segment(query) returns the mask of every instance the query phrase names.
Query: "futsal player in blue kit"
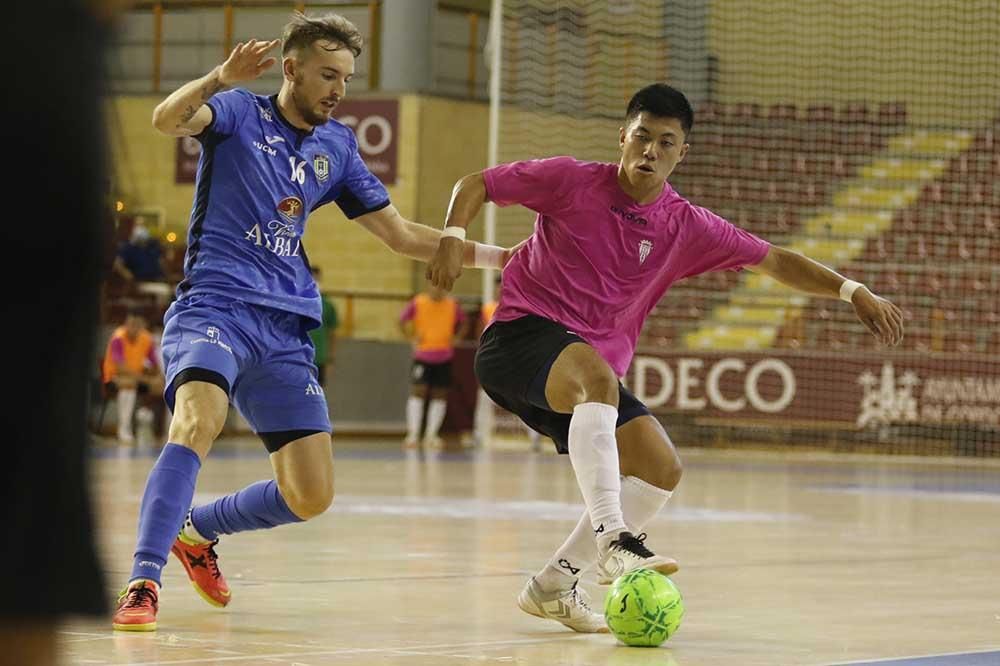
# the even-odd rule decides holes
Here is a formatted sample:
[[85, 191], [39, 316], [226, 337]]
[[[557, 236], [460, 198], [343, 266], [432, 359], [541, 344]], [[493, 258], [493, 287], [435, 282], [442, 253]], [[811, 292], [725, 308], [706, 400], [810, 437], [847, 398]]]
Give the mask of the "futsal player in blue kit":
[[[202, 145], [189, 230], [184, 279], [167, 314], [162, 341], [167, 383], [165, 397], [173, 412], [168, 442], [149, 475], [140, 508], [137, 543], [129, 584], [121, 594], [112, 624], [116, 630], [155, 631], [161, 572], [171, 551], [179, 558], [199, 594], [211, 605], [226, 606], [232, 595], [219, 568], [214, 547], [221, 535], [303, 521], [323, 513], [333, 500], [333, 458], [327, 404], [313, 364], [314, 349], [306, 332], [321, 321], [321, 302], [302, 241], [308, 213], [331, 202], [398, 253], [426, 261], [434, 255], [443, 232], [404, 219], [392, 205], [384, 186], [364, 167], [353, 131], [330, 118], [353, 74], [363, 41], [355, 26], [341, 16], [308, 17], [296, 13], [280, 40], [239, 44], [222, 65], [173, 93], [154, 110], [153, 126], [170, 136], [195, 136]], [[222, 428], [231, 400], [268, 449], [275, 476], [203, 506], [190, 507], [199, 468]], [[276, 96], [260, 96], [232, 86], [257, 78], [278, 60], [266, 54], [282, 43], [283, 84]], [[466, 241], [465, 266], [501, 268], [512, 251]]]

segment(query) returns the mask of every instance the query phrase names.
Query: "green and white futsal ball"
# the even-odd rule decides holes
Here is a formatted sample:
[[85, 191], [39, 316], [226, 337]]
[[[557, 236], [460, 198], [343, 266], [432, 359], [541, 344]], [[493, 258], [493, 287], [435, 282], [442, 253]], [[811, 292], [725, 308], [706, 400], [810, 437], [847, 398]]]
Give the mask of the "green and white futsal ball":
[[618, 578], [608, 592], [605, 603], [605, 618], [610, 631], [624, 644], [630, 646], [656, 647], [662, 644], [676, 632], [684, 615], [684, 606], [681, 594], [672, 581], [664, 575], [649, 569], [637, 569]]

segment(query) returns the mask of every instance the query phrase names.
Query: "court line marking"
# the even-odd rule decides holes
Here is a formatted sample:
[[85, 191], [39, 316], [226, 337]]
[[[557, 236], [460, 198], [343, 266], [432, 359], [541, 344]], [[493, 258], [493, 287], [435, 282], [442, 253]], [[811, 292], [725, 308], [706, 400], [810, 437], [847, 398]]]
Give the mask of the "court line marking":
[[889, 663], [896, 661], [926, 659], [932, 659], [940, 657], [968, 656], [997, 654], [1000, 655], [1000, 651], [996, 648], [988, 648], [981, 650], [953, 652], [932, 654], [900, 656], [847, 662], [840, 661], [834, 662], [824, 662], [816, 666], [865, 666], [866, 664]]
[[[326, 579], [302, 579], [286, 580], [270, 578], [239, 579], [232, 582], [237, 587], [253, 587], [266, 584], [273, 585], [327, 584], [372, 582], [452, 580], [461, 578], [472, 579], [504, 578], [530, 576], [535, 571], [521, 570], [522, 571], [487, 573], [465, 572], [412, 576], [366, 576], [338, 577]], [[684, 565], [685, 570], [692, 569], [703, 570], [752, 568], [778, 566], [848, 566], [862, 564], [888, 564], [904, 562], [923, 562], [958, 559], [966, 554], [946, 553], [932, 555], [887, 557], [869, 557], [850, 559], [827, 560], [823, 559], [807, 560], [771, 560], [744, 562], [696, 563]], [[110, 577], [125, 575], [127, 571], [104, 570], [104, 573]]]
[[[398, 581], [447, 580], [462, 578], [473, 578], [477, 579], [519, 577], [526, 577], [533, 574], [534, 570], [521, 570], [512, 572], [483, 573], [469, 572], [460, 572], [445, 574], [436, 574], [405, 576], [362, 576], [340, 577], [325, 579], [298, 579], [290, 580], [266, 578], [247, 578], [233, 579], [233, 584], [240, 587], [250, 587], [262, 584], [309, 584]], [[108, 577], [121, 577], [129, 574], [129, 570], [103, 570]]]
[[516, 571], [518, 572], [478, 574], [473, 572], [446, 574], [413, 576], [355, 577], [340, 577], [328, 579], [299, 579], [291, 580], [260, 578], [255, 578], [252, 582], [241, 578], [236, 585], [245, 584], [255, 585], [260, 584], [313, 584], [367, 582], [416, 581], [452, 580], [462, 578], [479, 579], [517, 577], [524, 577], [532, 575], [533, 571]]
[[[148, 642], [152, 644], [165, 644], [173, 646], [172, 636], [177, 635], [169, 632], [151, 632], [147, 633], [139, 632], [119, 632], [112, 630], [111, 631], [95, 633], [91, 632], [80, 632], [58, 631], [59, 636], [82, 636], [86, 638], [59, 639], [61, 644], [70, 645], [88, 641], [134, 640]], [[307, 644], [287, 643], [279, 641], [241, 641], [240, 645], [281, 646], [290, 648], [309, 649], [317, 648], [317, 644]], [[192, 643], [205, 644], [202, 649], [227, 652], [234, 654], [240, 653], [220, 647], [214, 647], [223, 639], [210, 639], [185, 636], [183, 640]]]
[[825, 486], [803, 486], [804, 489], [816, 492], [832, 494], [857, 495], [875, 495], [883, 497], [899, 497], [909, 499], [928, 499], [936, 501], [947, 501], [985, 503], [1000, 503], [1000, 487], [985, 489], [967, 490], [904, 487], [900, 486], [882, 486], [848, 485], [843, 486], [827, 485]]
[[[583, 503], [548, 500], [489, 499], [466, 497], [339, 494], [325, 520], [333, 520], [340, 514], [372, 516], [402, 516], [410, 518], [487, 519], [505, 520], [560, 521], [576, 523], [585, 507]], [[797, 513], [750, 511], [735, 509], [717, 509], [695, 506], [674, 506], [667, 509], [660, 518], [674, 522], [712, 523], [717, 522], [744, 523], [748, 522], [779, 523], [810, 520], [807, 515]], [[201, 501], [210, 502], [215, 495], [196, 493], [194, 499], [196, 503]]]
[[[767, 463], [773, 467], [787, 468], [790, 463], [828, 463], [854, 465], [876, 462], [891, 466], [911, 466], [925, 469], [947, 467], [961, 471], [971, 468], [993, 472], [1000, 469], [1000, 458], [973, 458], [965, 456], [856, 453], [836, 453], [829, 451], [795, 451], [735, 446], [726, 449], [690, 448], [683, 451], [684, 457], [691, 465], [717, 462], [746, 461]], [[406, 460], [407, 456], [399, 450], [397, 440], [388, 437], [375, 440], [375, 444], [386, 447], [385, 452], [367, 450], [372, 440], [350, 437], [339, 437], [334, 435], [334, 451], [338, 458], [364, 459], [372, 454], [389, 459]], [[255, 436], [248, 433], [228, 435], [218, 440], [226, 444], [213, 449], [212, 456], [227, 458], [266, 458], [268, 454]], [[475, 460], [483, 453], [496, 457], [532, 459], [540, 463], [551, 463], [562, 460], [562, 456], [547, 452], [540, 455], [521, 450], [498, 449], [474, 450], [446, 454], [447, 458], [432, 456], [432, 460], [451, 462], [458, 460]], [[91, 455], [96, 458], [112, 458], [155, 459], [160, 453], [158, 446], [147, 450], [134, 450], [123, 456], [112, 438], [95, 436], [95, 440], [106, 443], [91, 448]]]
[[[226, 661], [273, 659], [282, 658], [295, 659], [314, 656], [345, 656], [357, 654], [387, 654], [404, 653], [408, 651], [445, 650], [474, 647], [500, 647], [510, 645], [529, 645], [557, 641], [580, 640], [586, 636], [566, 636], [531, 639], [514, 639], [503, 641], [493, 641], [466, 643], [447, 643], [409, 646], [370, 648], [342, 648], [330, 650], [243, 655], [239, 656], [173, 660], [160, 660], [153, 662], [130, 662], [131, 666], [157, 666], [163, 664], [189, 664], [210, 663]], [[594, 636], [605, 636], [599, 633]]]
[[[936, 555], [846, 559], [828, 560], [770, 560], [754, 562], [703, 564], [689, 564], [684, 566], [684, 570], [693, 569], [703, 570], [752, 568], [778, 566], [851, 566], [861, 564], [895, 564], [903, 562], [924, 562], [956, 559], [959, 555], [946, 553]], [[405, 577], [361, 577], [301, 580], [255, 579], [253, 584], [262, 583], [278, 585], [283, 584], [309, 584], [400, 581], [423, 580], [437, 580], [461, 578], [477, 579], [488, 578], [499, 578], [530, 575], [534, 572], [517, 572], [506, 574], [485, 574], [467, 573]]]
[[768, 560], [753, 562], [707, 564], [685, 564], [682, 569], [731, 569], [750, 568], [766, 566], [842, 566], [864, 564], [884, 564], [906, 562], [920, 562], [955, 559], [960, 556], [951, 552], [932, 555], [918, 556], [872, 557], [848, 559], [826, 560], [817, 559], [813, 560]]
[[876, 462], [893, 466], [938, 467], [969, 468], [989, 468], [992, 472], [1000, 467], [1000, 459], [988, 458], [971, 458], [966, 456], [889, 454], [867, 453], [838, 453], [830, 451], [790, 451], [759, 449], [750, 447], [742, 448], [738, 446], [726, 449], [693, 448], [683, 451], [685, 457], [690, 458], [693, 463], [696, 458], [701, 462], [712, 462], [716, 460], [740, 461], [751, 459], [781, 465], [789, 462], [800, 463], [837, 463], [860, 464]]
[[[178, 629], [174, 632], [165, 630], [160, 632], [150, 633], [108, 631], [104, 632], [85, 632], [57, 631], [62, 636], [70, 635], [87, 637], [70, 639], [60, 638], [61, 644], [70, 645], [85, 641], [112, 640], [120, 641], [129, 640], [148, 642], [152, 644], [163, 644], [169, 647], [176, 647], [177, 633], [183, 631]], [[240, 640], [239, 646], [261, 646], [273, 649], [279, 647], [287, 649], [312, 650], [322, 647], [318, 642], [306, 643], [301, 643], [272, 640], [268, 641], [252, 640]], [[243, 653], [224, 647], [231, 644], [224, 639], [216, 638], [204, 638], [185, 635], [181, 641], [198, 644], [205, 651], [221, 652], [236, 655]]]

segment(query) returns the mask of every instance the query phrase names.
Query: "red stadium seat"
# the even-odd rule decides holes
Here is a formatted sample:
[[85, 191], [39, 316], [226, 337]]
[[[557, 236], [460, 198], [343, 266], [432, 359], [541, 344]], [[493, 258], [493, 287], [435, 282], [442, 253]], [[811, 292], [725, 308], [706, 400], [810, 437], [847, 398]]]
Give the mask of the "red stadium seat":
[[768, 114], [768, 119], [775, 121], [794, 121], [798, 119], [798, 114], [797, 107], [792, 104], [774, 104], [769, 107]]
[[846, 104], [841, 108], [839, 120], [845, 123], [865, 123], [869, 122], [869, 108], [866, 102], [851, 102]]
[[900, 102], [886, 102], [879, 105], [877, 117], [877, 121], [884, 125], [905, 125], [907, 116], [905, 104]]

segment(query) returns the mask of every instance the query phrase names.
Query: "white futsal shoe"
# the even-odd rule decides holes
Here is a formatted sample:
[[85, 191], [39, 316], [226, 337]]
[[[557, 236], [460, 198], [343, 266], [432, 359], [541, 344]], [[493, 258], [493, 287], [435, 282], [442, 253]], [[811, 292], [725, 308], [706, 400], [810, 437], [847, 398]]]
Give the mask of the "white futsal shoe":
[[614, 580], [628, 572], [642, 568], [650, 569], [667, 576], [677, 572], [679, 567], [676, 561], [671, 558], [655, 555], [644, 545], [645, 533], [636, 536], [626, 531], [620, 534], [618, 538], [610, 543], [606, 551], [601, 554], [597, 566], [597, 583], [604, 585], [611, 584]]
[[540, 618], [554, 620], [577, 632], [586, 633], [605, 633], [609, 631], [603, 615], [595, 612], [590, 608], [589, 599], [585, 591], [578, 588], [576, 583], [568, 590], [549, 592], [543, 591], [533, 576], [527, 583], [519, 595], [517, 602], [520, 609], [529, 614]]

